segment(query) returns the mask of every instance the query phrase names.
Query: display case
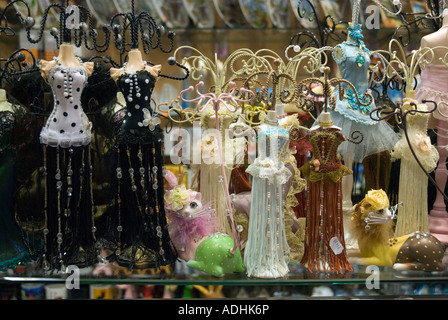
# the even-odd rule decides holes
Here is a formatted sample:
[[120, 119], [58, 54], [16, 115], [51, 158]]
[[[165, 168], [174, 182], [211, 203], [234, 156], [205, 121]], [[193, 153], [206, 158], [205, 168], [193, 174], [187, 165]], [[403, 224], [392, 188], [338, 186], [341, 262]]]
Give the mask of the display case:
[[[74, 268], [66, 272], [44, 272], [33, 262], [0, 273], [0, 299], [41, 299], [53, 297], [72, 299], [142, 299], [161, 298], [280, 299], [344, 299], [445, 299], [448, 295], [448, 276], [447, 269], [435, 272], [415, 271], [400, 271], [390, 267], [365, 266], [353, 264], [353, 270], [341, 273], [309, 272], [298, 260], [288, 264], [289, 273], [282, 277], [267, 279], [248, 276], [244, 273], [230, 273], [217, 277], [187, 266], [183, 260], [177, 260], [172, 264], [158, 268], [130, 269], [106, 263], [97, 263], [85, 268]], [[300, 23], [294, 6], [284, 1], [210, 1], [203, 9], [197, 1], [171, 1], [169, 6], [159, 1], [147, 1], [140, 9], [150, 8], [158, 23], [162, 22], [166, 28], [177, 33], [173, 43], [174, 48], [186, 46], [199, 50], [204, 56], [223, 61], [238, 49], [246, 48], [254, 52], [268, 48], [283, 57], [285, 50], [299, 32], [310, 32], [318, 36], [325, 32], [313, 25], [307, 28], [307, 22]], [[388, 50], [390, 38], [409, 39], [405, 49], [407, 53], [419, 49], [421, 37], [433, 32], [432, 28], [410, 25], [405, 36], [399, 36], [395, 19], [384, 17], [380, 29], [364, 29], [364, 42], [368, 48]], [[0, 33], [1, 53], [2, 58], [8, 57], [19, 48], [28, 48], [38, 60], [57, 54], [57, 49], [52, 41], [44, 41], [36, 45], [28, 43], [19, 23], [14, 26], [14, 17], [10, 13], [9, 22], [17, 32], [14, 36]], [[191, 77], [177, 82], [167, 77], [159, 79], [154, 89], [152, 99], [169, 104], [179, 98], [179, 93], [199, 82]], [[144, 55], [145, 59], [154, 64], [163, 63], [163, 70], [169, 76], [176, 77], [180, 71], [167, 61], [170, 54], [156, 50]], [[193, 166], [172, 164], [170, 156], [172, 142], [165, 136], [164, 165], [187, 174], [185, 178], [189, 186], [194, 178]], [[109, 16], [121, 11], [127, 1], [114, 1], [106, 12], [92, 1], [86, 1], [86, 7], [102, 10], [98, 18], [96, 30], [100, 30]], [[364, 168], [361, 163], [354, 167], [356, 179], [352, 195], [355, 204], [366, 194]], [[319, 15], [326, 13], [334, 16], [332, 10], [337, 7], [348, 9], [348, 2], [318, 1]], [[122, 66], [124, 54], [112, 47], [100, 54]], [[347, 33], [341, 32], [345, 27], [337, 25], [339, 37], [323, 37], [326, 46], [335, 46], [347, 38]], [[45, 86], [42, 95], [47, 120], [52, 103], [51, 91]], [[166, 116], [161, 122], [162, 129], [182, 127], [192, 130], [192, 123], [185, 124], [171, 123]], [[87, 60], [99, 53], [80, 47], [76, 54]], [[334, 60], [327, 62], [331, 69], [328, 75], [332, 79], [340, 76]], [[403, 91], [394, 87], [390, 94], [395, 103], [403, 98]], [[437, 191], [430, 183], [428, 187], [428, 202], [430, 207]], [[340, 20], [350, 20], [350, 12], [341, 10]], [[212, 11], [213, 15], [202, 24], [199, 17]], [[240, 3], [233, 17], [225, 10]], [[33, 169], [25, 168], [21, 182], [28, 180], [25, 175], [32, 174]], [[304, 79], [311, 76], [304, 71], [298, 71], [298, 79]], [[434, 145], [436, 137], [434, 126], [428, 130]], [[207, 72], [201, 80], [213, 82], [212, 75]], [[101, 97], [94, 101], [88, 101], [93, 107], [100, 102]], [[38, 148], [33, 147], [30, 154], [39, 154]], [[51, 294], [52, 287], [63, 291]], [[5, 8], [8, 1], [3, 1], [0, 11]], [[389, 179], [398, 179], [393, 171]], [[194, 51], [188, 51], [184, 56], [193, 55]], [[52, 38], [46, 31], [44, 38]], [[305, 123], [309, 127], [312, 122]], [[236, 21], [230, 21], [234, 16]]]

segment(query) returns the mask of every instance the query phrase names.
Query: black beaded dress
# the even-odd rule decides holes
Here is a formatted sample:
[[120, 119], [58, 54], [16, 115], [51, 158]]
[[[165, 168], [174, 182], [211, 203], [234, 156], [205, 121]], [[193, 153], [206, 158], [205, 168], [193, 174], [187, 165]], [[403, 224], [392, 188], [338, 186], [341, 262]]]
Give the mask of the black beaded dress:
[[115, 238], [115, 259], [119, 265], [129, 268], [155, 268], [173, 263], [177, 257], [168, 233], [164, 204], [163, 149], [163, 132], [159, 125], [160, 119], [154, 116], [154, 111], [151, 106], [151, 97], [157, 77], [146, 69], [134, 72], [126, 72], [124, 67], [124, 71], [117, 79], [118, 87], [125, 97], [126, 105], [125, 116], [118, 131], [112, 156], [112, 162], [116, 192], [116, 211], [112, 220], [113, 231]]

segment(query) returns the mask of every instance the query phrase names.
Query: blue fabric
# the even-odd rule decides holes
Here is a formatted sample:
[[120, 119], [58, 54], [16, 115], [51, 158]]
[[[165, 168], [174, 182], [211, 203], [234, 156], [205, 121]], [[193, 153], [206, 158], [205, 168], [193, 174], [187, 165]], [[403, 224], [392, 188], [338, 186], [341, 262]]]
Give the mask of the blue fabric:
[[[334, 57], [343, 78], [351, 83], [355, 86], [358, 96], [363, 103], [368, 102], [368, 98], [362, 96], [368, 91], [368, 79], [367, 74], [370, 63], [370, 51], [361, 44], [354, 42], [345, 41], [341, 44], [337, 45], [342, 51], [342, 57], [338, 59]], [[366, 124], [373, 125], [378, 122], [370, 118], [370, 112], [376, 108], [373, 99], [369, 106], [363, 106], [358, 103], [355, 93], [352, 88], [348, 87], [345, 83], [341, 85], [345, 88], [345, 93], [342, 100], [339, 99], [338, 90], [333, 93], [337, 96], [335, 111], [343, 115], [352, 120]], [[358, 65], [359, 57], [360, 56], [364, 57], [364, 63]], [[360, 44], [362, 48], [360, 50]]]
[[[343, 142], [339, 147], [338, 151], [345, 161], [352, 161], [360, 163], [368, 156], [374, 154], [393, 149], [396, 143], [399, 139], [398, 135], [388, 123], [384, 121], [376, 121], [370, 117], [370, 112], [376, 109], [374, 100], [367, 106], [360, 105], [357, 101], [354, 90], [345, 84], [340, 85], [345, 89], [344, 96], [339, 99], [339, 88], [335, 88], [334, 93], [336, 96], [336, 105], [334, 110], [329, 110], [334, 125], [342, 129], [342, 132], [345, 137], [352, 137], [352, 134], [358, 131], [362, 134], [363, 138], [361, 143], [356, 144], [348, 141]], [[370, 63], [370, 51], [365, 47], [360, 26], [357, 26], [350, 31], [351, 41], [346, 41], [336, 46], [333, 53], [333, 57], [339, 68], [342, 78], [354, 85], [360, 100], [367, 103], [369, 99], [362, 96], [368, 91], [368, 70]], [[334, 53], [338, 47], [343, 54], [338, 58]], [[319, 116], [313, 125], [318, 125], [320, 118]]]

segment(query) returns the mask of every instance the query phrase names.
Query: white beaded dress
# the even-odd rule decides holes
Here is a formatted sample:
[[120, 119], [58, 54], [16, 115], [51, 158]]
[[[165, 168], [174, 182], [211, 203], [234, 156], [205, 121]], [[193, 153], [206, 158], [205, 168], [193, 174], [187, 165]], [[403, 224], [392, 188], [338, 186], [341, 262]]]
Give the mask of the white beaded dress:
[[249, 277], [270, 278], [277, 278], [285, 276], [289, 271], [288, 264], [290, 257], [290, 251], [286, 236], [283, 198], [283, 185], [288, 181], [292, 174], [290, 170], [284, 165], [284, 161], [290, 156], [288, 151], [289, 135], [287, 130], [281, 127], [264, 124], [259, 127], [258, 138], [258, 146], [259, 154], [253, 163], [249, 165], [246, 171], [253, 177], [252, 186], [248, 238], [244, 253], [244, 263]]
[[[428, 193], [428, 178], [417, 162], [412, 153], [403, 130], [401, 133], [401, 138], [396, 144], [391, 154], [393, 160], [401, 159], [398, 198], [398, 202], [402, 202], [404, 205], [398, 208], [395, 235], [400, 236], [408, 234], [416, 231], [429, 232], [428, 219], [428, 203], [427, 199]], [[408, 136], [413, 150], [423, 167], [428, 173], [433, 171], [436, 167], [439, 159], [439, 154], [435, 146], [431, 144], [430, 138], [427, 134], [427, 128], [430, 115], [428, 105], [424, 104], [417, 104], [417, 110], [423, 112], [417, 112], [414, 114], [409, 113], [406, 118], [406, 127]]]

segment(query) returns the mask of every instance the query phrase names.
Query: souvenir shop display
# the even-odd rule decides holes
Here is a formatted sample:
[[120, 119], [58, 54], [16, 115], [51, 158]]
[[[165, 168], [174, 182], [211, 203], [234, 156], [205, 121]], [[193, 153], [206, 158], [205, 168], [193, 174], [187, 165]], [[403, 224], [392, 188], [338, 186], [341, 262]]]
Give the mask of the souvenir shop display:
[[[39, 285], [39, 295], [29, 290], [28, 277], [59, 278], [78, 268], [82, 279], [90, 283], [83, 294], [93, 299], [187, 298], [268, 297], [303, 297], [303, 291], [294, 287], [311, 279], [334, 284], [319, 288], [311, 280], [308, 294], [312, 296], [374, 294], [363, 287], [344, 292], [336, 279], [364, 280], [371, 267], [380, 267], [384, 282], [433, 280], [433, 275], [445, 280], [448, 227], [446, 181], [448, 118], [448, 77], [448, 46], [444, 45], [448, 7], [442, 0], [427, 0], [423, 13], [412, 2], [371, 0], [367, 3], [305, 0], [289, 1], [199, 1], [113, 0], [108, 6], [93, 0], [28, 1], [12, 0], [0, 7], [0, 38], [13, 53], [0, 59], [0, 281], [6, 282], [19, 276], [24, 300], [42, 296], [44, 286]], [[47, 299], [70, 299], [78, 294], [58, 286], [46, 286]], [[371, 3], [379, 12], [362, 12]], [[52, 41], [55, 48], [46, 47]]]

